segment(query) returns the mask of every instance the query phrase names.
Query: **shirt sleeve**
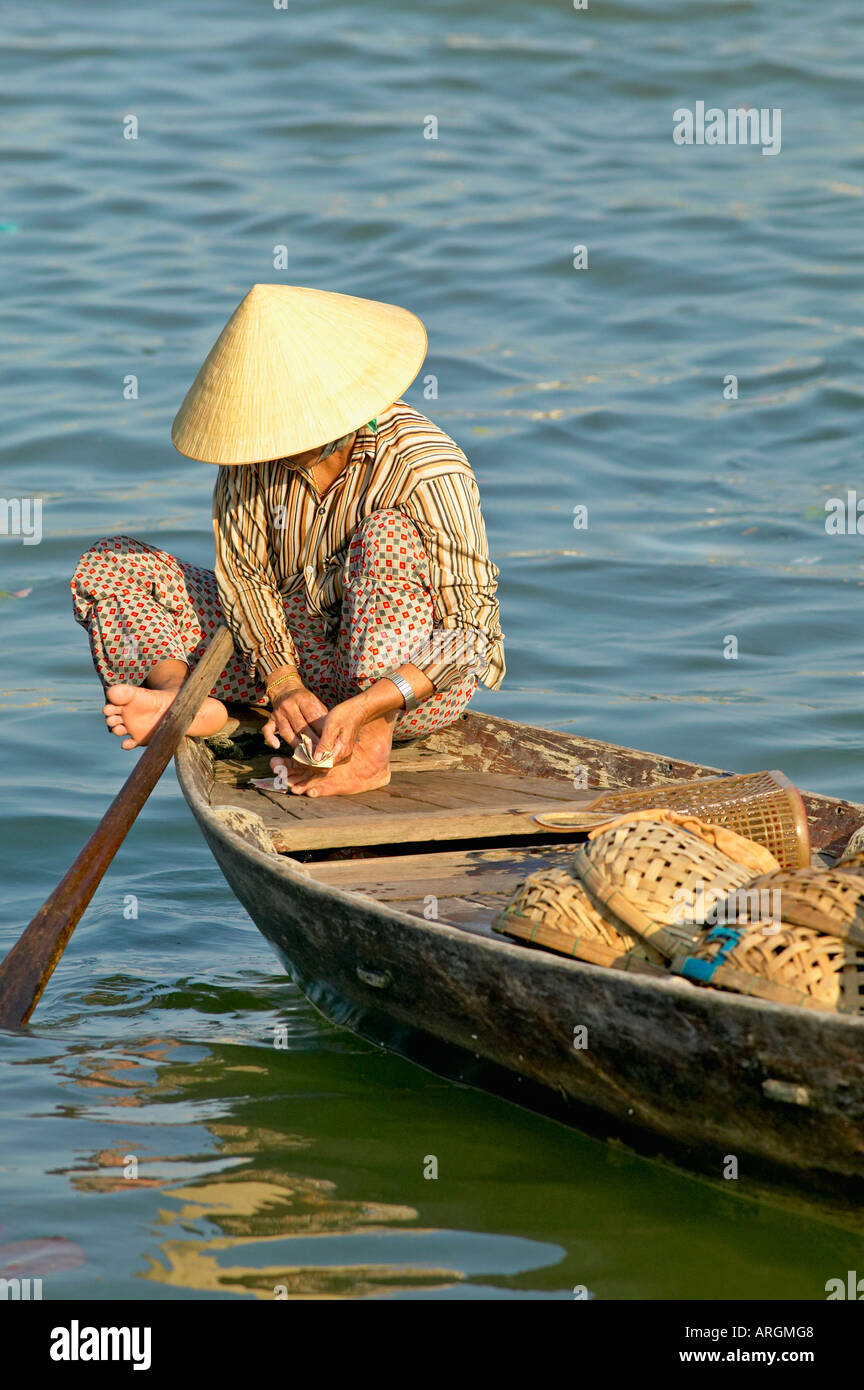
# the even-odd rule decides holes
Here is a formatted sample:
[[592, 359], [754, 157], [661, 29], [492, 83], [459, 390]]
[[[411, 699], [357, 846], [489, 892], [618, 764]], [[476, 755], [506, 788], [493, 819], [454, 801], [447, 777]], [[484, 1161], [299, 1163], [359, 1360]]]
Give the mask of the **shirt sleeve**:
[[213, 500], [213, 524], [215, 544], [215, 575], [222, 608], [237, 647], [265, 682], [273, 671], [283, 665], [297, 666], [297, 654], [285, 620], [282, 596], [271, 568], [266, 508], [257, 468], [249, 465], [219, 467]]
[[491, 646], [500, 644], [499, 607], [496, 595], [498, 570], [490, 558], [476, 480], [469, 474], [456, 471], [421, 480], [412, 492], [405, 508], [421, 534], [428, 560], [430, 583], [435, 596], [436, 627], [431, 637], [424, 639], [410, 660], [441, 692], [474, 675], [481, 679], [489, 666]]

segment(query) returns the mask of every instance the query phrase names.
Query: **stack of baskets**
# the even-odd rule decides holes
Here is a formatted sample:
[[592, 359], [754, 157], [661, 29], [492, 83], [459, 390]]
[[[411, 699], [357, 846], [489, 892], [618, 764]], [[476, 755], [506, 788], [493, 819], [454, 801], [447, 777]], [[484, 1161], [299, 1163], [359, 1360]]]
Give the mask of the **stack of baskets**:
[[[563, 867], [540, 870], [521, 883], [494, 927], [502, 933], [593, 963], [654, 974], [673, 973], [694, 982], [789, 1004], [854, 1013], [864, 1012], [864, 852], [830, 869], [810, 868], [806, 818], [798, 792], [775, 774], [753, 774], [748, 778], [715, 779], [707, 806], [703, 783], [689, 801], [676, 797], [676, 807], [639, 805], [636, 810], [616, 804], [617, 818], [592, 826], [587, 841]], [[716, 783], [733, 783], [729, 802], [720, 804]]]

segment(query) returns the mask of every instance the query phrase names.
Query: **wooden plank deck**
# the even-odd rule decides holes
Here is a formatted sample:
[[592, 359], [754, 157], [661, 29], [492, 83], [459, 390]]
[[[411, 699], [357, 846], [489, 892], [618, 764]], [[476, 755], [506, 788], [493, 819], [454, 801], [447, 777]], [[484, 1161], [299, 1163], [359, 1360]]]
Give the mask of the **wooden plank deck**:
[[517, 884], [530, 874], [545, 867], [564, 866], [575, 850], [572, 843], [560, 846], [510, 847], [463, 850], [316, 862], [307, 866], [313, 877], [320, 883], [363, 894], [397, 909], [424, 918], [443, 922], [485, 935], [491, 933], [491, 921], [507, 905]]
[[277, 850], [289, 853], [305, 850], [519, 836], [543, 833], [531, 818], [540, 811], [561, 810], [590, 801], [596, 792], [576, 791], [565, 778], [539, 778], [447, 768], [424, 771], [395, 770], [387, 788], [351, 797], [310, 798], [223, 783], [218, 777], [212, 785], [212, 805], [238, 805], [261, 814]]

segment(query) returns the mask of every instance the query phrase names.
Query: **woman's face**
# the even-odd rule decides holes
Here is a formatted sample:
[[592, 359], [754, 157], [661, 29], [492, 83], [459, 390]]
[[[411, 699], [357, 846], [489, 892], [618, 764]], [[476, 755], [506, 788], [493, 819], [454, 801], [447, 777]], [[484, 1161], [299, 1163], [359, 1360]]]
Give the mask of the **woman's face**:
[[323, 445], [315, 449], [309, 450], [287, 457], [286, 461], [298, 468], [308, 471], [324, 458], [328, 458], [346, 448], [351, 444], [354, 438], [354, 433]]

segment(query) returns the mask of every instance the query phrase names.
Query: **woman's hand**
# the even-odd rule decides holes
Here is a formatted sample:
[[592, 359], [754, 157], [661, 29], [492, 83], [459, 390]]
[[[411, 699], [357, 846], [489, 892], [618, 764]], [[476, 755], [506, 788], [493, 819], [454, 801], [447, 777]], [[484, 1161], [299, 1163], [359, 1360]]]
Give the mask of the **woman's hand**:
[[261, 731], [266, 742], [275, 749], [280, 748], [280, 739], [294, 748], [299, 744], [299, 734], [304, 733], [315, 739], [321, 730], [328, 716], [327, 708], [317, 696], [300, 684], [275, 697], [271, 716]]
[[360, 732], [370, 716], [361, 698], [353, 697], [336, 706], [326, 715], [315, 749], [316, 757], [332, 752], [334, 765], [348, 760], [354, 751]]

